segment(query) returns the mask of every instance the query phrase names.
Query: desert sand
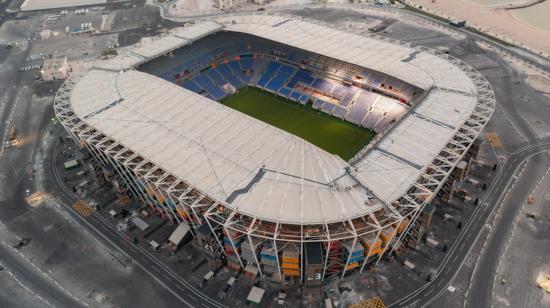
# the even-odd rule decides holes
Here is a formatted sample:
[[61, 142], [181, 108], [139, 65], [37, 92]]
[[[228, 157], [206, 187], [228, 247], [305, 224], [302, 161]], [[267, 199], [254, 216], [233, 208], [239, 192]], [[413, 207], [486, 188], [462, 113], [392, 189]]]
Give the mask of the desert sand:
[[[425, 9], [430, 12], [446, 18], [454, 18], [468, 21], [468, 25], [514, 44], [519, 45], [550, 58], [550, 28], [542, 29], [546, 26], [550, 27], [550, 23], [545, 18], [529, 17], [534, 14], [544, 16], [550, 16], [550, 7], [547, 1], [527, 9], [513, 10], [508, 10], [504, 9], [507, 5], [521, 3], [529, 1], [530, 0], [413, 0], [408, 0], [406, 2], [417, 7], [421, 5]], [[526, 15], [530, 11], [532, 15]]]

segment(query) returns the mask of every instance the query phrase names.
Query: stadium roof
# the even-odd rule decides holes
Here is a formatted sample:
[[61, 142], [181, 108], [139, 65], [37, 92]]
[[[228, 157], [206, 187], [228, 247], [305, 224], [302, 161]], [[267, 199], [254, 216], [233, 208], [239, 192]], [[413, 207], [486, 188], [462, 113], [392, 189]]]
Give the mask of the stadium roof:
[[[88, 124], [167, 171], [239, 212], [266, 220], [305, 224], [332, 222], [365, 215], [387, 205], [408, 191], [425, 168], [449, 142], [466, 119], [470, 117], [477, 101], [473, 82], [461, 69], [437, 56], [402, 45], [348, 33], [309, 22], [268, 15], [245, 15], [198, 23], [173, 31], [169, 34], [138, 46], [108, 61], [101, 61], [76, 84], [71, 96], [71, 103], [76, 115]], [[386, 73], [428, 90], [427, 97], [397, 124], [367, 153], [351, 167], [343, 160], [295, 136], [155, 76], [130, 69], [208, 34], [221, 30], [245, 32]]]
[[303, 21], [296, 17], [261, 15], [238, 15], [224, 18], [219, 21], [224, 23], [227, 30], [247, 33], [262, 37], [284, 44], [297, 47], [305, 50], [382, 72], [408, 82], [421, 88], [426, 89], [436, 85], [440, 87], [464, 92], [475, 93], [475, 87], [471, 80], [457, 67], [445, 60], [426, 53], [419, 53], [406, 45], [391, 42], [387, 39], [372, 38], [331, 28], [324, 24], [316, 24], [309, 21]]

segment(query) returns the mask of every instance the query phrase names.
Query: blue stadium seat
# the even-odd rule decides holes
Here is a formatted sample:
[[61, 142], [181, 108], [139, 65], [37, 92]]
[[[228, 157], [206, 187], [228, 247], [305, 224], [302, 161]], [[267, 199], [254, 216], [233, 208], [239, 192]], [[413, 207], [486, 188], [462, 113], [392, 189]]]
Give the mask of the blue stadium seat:
[[288, 97], [289, 95], [292, 91], [291, 89], [284, 87], [279, 90], [279, 94], [280, 94], [285, 97]]
[[327, 113], [327, 114], [331, 114], [335, 107], [335, 105], [327, 102], [324, 102], [321, 108], [321, 110]]
[[220, 85], [224, 85], [226, 82], [219, 74], [216, 70], [217, 69], [211, 69], [206, 72], [206, 73], [216, 84]]
[[243, 73], [243, 69], [240, 67], [239, 62], [241, 61], [234, 61], [229, 63], [229, 67], [238, 78], [241, 82], [241, 87], [243, 83], [249, 83], [247, 82], [251, 79]]
[[194, 81], [190, 80], [189, 80], [184, 83], [181, 85], [185, 88], [194, 92], [198, 93], [202, 90]]
[[198, 75], [194, 80], [201, 88], [205, 90], [210, 94], [213, 99], [217, 100], [221, 99], [226, 96], [226, 93], [218, 86], [212, 83], [212, 81], [204, 75]]
[[254, 60], [251, 58], [241, 58], [240, 63], [242, 68], [246, 70], [248, 70], [252, 69], [254, 64]]
[[344, 118], [347, 112], [347, 109], [339, 106], [335, 106], [334, 110], [332, 111], [332, 115], [342, 119]]
[[299, 92], [296, 91], [292, 92], [289, 96], [289, 98], [297, 102], [299, 102], [299, 100], [302, 94]]
[[290, 75], [294, 73], [296, 69], [290, 66], [286, 65], [281, 65], [280, 72], [285, 74]]
[[219, 67], [218, 66], [219, 71], [227, 81], [231, 83], [235, 88], [242, 88], [244, 85], [235, 75], [230, 69], [227, 65], [223, 65]]
[[289, 83], [288, 82], [288, 87], [293, 87], [299, 82], [301, 82], [306, 85], [310, 85], [312, 81], [313, 83], [314, 78], [312, 77], [310, 72], [300, 69], [293, 77]]
[[261, 87], [265, 87], [271, 78], [273, 74], [280, 66], [280, 64], [276, 62], [270, 62], [267, 67], [262, 76], [259, 80], [257, 84]]
[[313, 108], [316, 109], [320, 109], [323, 105], [325, 103], [321, 100], [316, 100], [313, 104]]

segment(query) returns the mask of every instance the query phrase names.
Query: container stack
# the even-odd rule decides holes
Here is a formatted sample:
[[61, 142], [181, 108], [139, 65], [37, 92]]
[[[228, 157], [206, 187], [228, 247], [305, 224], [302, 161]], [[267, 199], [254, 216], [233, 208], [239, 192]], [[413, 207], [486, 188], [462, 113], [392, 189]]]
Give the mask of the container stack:
[[282, 262], [281, 266], [284, 276], [300, 276], [300, 259], [298, 251], [297, 251], [291, 247], [288, 247], [283, 250], [282, 257]]
[[239, 252], [241, 244], [240, 242], [239, 233], [235, 231], [228, 230], [224, 230], [224, 236], [223, 240], [224, 248], [226, 255], [233, 255]]
[[255, 280], [258, 274], [258, 272], [259, 272], [257, 267], [251, 264], [247, 264], [245, 267], [244, 272], [245, 276], [250, 277], [248, 278]]
[[275, 248], [270, 245], [264, 245], [262, 248], [260, 256], [263, 272], [267, 274], [271, 274], [278, 273], [277, 253], [275, 249]]
[[310, 242], [305, 244], [305, 262], [306, 260], [305, 269], [305, 278], [306, 294], [313, 297], [317, 298], [322, 294], [321, 289], [322, 278], [323, 268], [323, 253], [322, 246], [320, 242]]
[[370, 234], [363, 237], [362, 240], [364, 248], [365, 257], [369, 257], [374, 256], [382, 252], [382, 240], [374, 234]]
[[[242, 242], [241, 247], [241, 259], [246, 260], [247, 264], [256, 264], [256, 258], [260, 261], [260, 257], [256, 248], [251, 246], [249, 241], [246, 239]], [[256, 244], [253, 240], [253, 245], [257, 245]]]
[[406, 216], [399, 226], [397, 223], [392, 224], [392, 226], [397, 228], [397, 233], [402, 233], [408, 225], [409, 224], [409, 220]]
[[[224, 249], [227, 259], [227, 266], [232, 269], [239, 270], [241, 267], [238, 257], [238, 254], [241, 246], [240, 241], [238, 238], [239, 234], [237, 232], [229, 230], [225, 231], [224, 229], [224, 236], [223, 241]], [[234, 244], [235, 248], [232, 248]]]
[[221, 253], [219, 246], [216, 242], [215, 233], [213, 233], [206, 222], [197, 228], [196, 233], [195, 240], [191, 242], [198, 248], [205, 253], [205, 255], [211, 258], [217, 258], [217, 252]]
[[331, 242], [325, 242], [323, 243], [325, 251], [328, 250], [327, 255], [326, 275], [330, 277], [331, 275], [336, 274], [340, 272], [342, 268], [342, 247], [341, 242], [337, 241]]
[[397, 232], [397, 230], [396, 228], [392, 226], [388, 226], [381, 231], [380, 236], [383, 242], [384, 247], [385, 246], [389, 245], [394, 238]]
[[364, 248], [360, 243], [356, 243], [354, 247], [353, 246], [353, 242], [348, 242], [350, 243], [344, 244], [345, 249], [344, 249], [346, 261], [348, 257], [350, 259], [349, 260], [345, 267], [346, 271], [349, 271], [357, 268], [360, 266], [364, 259]]

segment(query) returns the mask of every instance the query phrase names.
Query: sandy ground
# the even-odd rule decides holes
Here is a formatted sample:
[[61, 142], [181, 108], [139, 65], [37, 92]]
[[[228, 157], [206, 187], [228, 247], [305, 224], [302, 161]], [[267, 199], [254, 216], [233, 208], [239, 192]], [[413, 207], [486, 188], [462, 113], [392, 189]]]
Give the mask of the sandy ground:
[[500, 6], [514, 4], [524, 3], [526, 0], [467, 0], [465, 1], [486, 6]]
[[215, 0], [177, 0], [170, 4], [168, 9], [171, 16], [190, 16], [202, 14], [215, 11], [219, 12], [214, 6], [219, 1]]
[[550, 32], [550, 1], [545, 1], [545, 2], [534, 5], [527, 8], [513, 10], [509, 12], [511, 12], [513, 16], [538, 28]]
[[501, 58], [513, 67], [519, 72], [523, 73], [523, 79], [532, 87], [546, 96], [550, 96], [550, 73], [539, 68], [531, 65], [507, 53], [505, 53], [499, 50], [495, 50], [490, 46], [486, 44], [481, 42], [477, 42], [478, 46], [484, 49], [489, 50], [493, 50], [498, 53]]
[[420, 5], [428, 11], [444, 17], [449, 17], [467, 20], [469, 25], [498, 37], [526, 47], [542, 53], [548, 58], [550, 54], [550, 29], [545, 31], [535, 26], [528, 24], [516, 17], [508, 10], [503, 9], [498, 6], [486, 6], [482, 4], [477, 4], [464, 0], [409, 0], [408, 3], [418, 7]]
[[549, 211], [550, 197], [548, 170], [530, 194], [534, 199], [533, 204], [525, 203], [516, 218], [514, 224], [512, 234], [507, 244], [505, 252], [500, 260], [493, 286], [493, 294], [494, 307], [550, 307], [550, 294], [545, 292], [537, 286], [536, 279], [539, 273], [550, 273], [550, 263], [548, 257], [548, 232], [550, 225]]
[[550, 94], [550, 79], [546, 77], [538, 75], [532, 75], [527, 77], [527, 81], [533, 88], [546, 94]]

